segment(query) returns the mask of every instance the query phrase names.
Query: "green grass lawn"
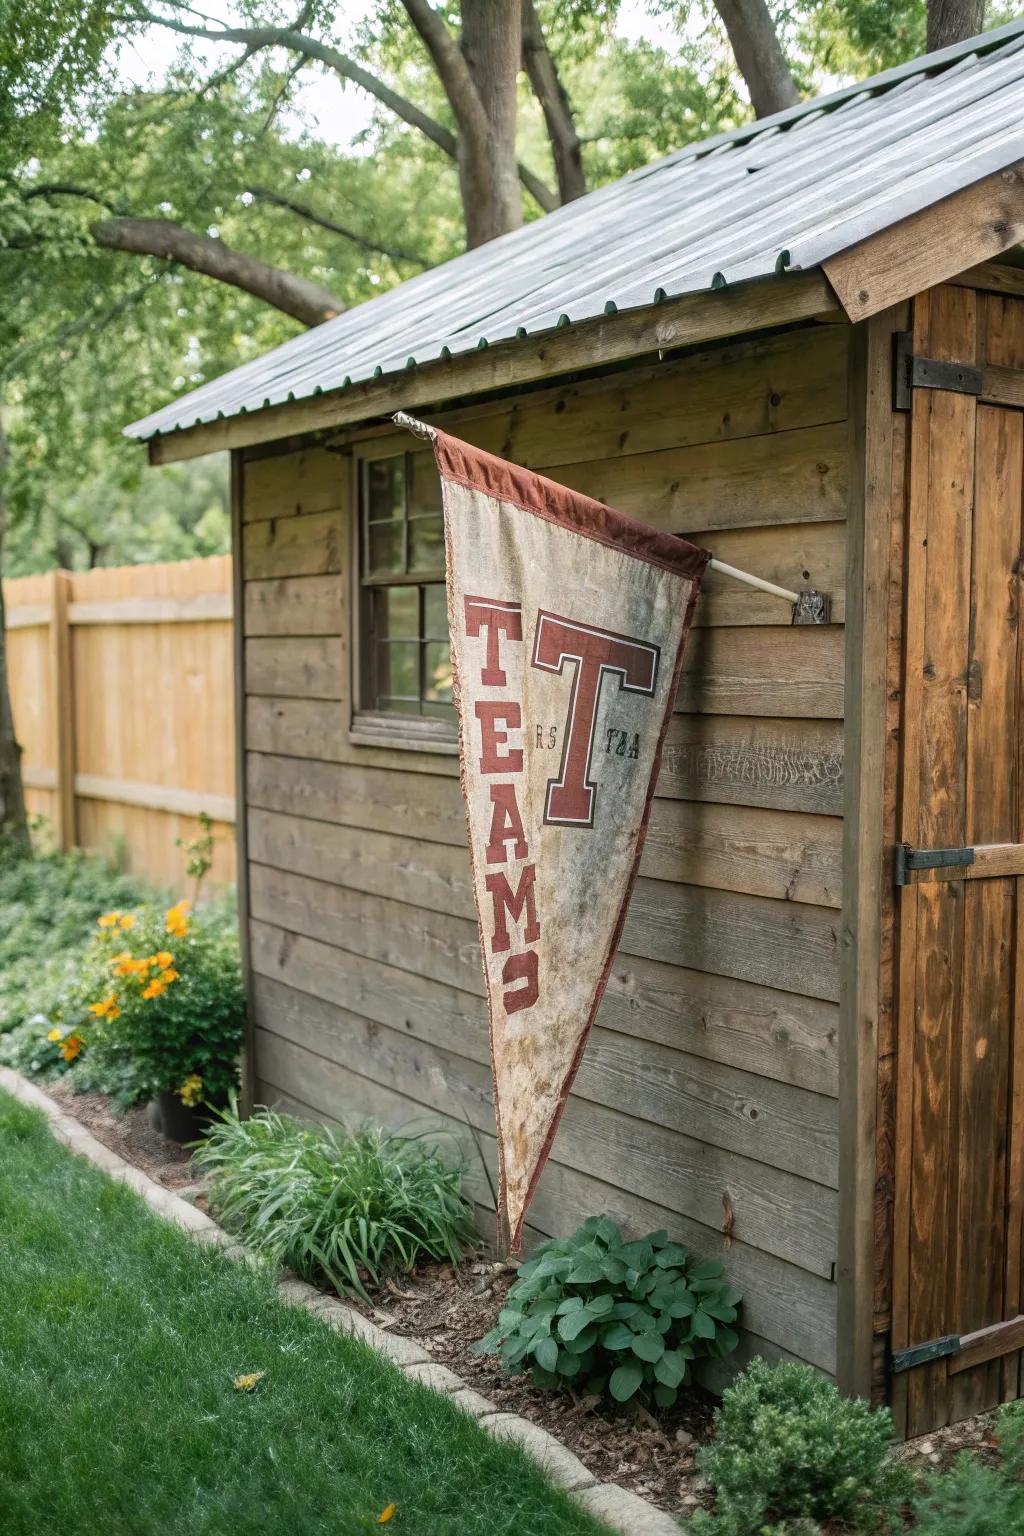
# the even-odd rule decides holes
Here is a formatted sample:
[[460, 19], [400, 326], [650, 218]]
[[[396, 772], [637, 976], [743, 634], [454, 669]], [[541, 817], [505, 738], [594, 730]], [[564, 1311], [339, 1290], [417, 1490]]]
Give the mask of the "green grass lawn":
[[[385, 1530], [406, 1536], [598, 1536], [604, 1529], [549, 1483], [523, 1451], [492, 1439], [442, 1396], [417, 1385], [366, 1347], [276, 1300], [271, 1278], [201, 1247], [151, 1214], [137, 1197], [54, 1142], [41, 1115], [0, 1092], [0, 1530], [7, 1536], [81, 1532], [99, 1536], [221, 1536], [258, 1532], [286, 1536], [340, 1536], [380, 1529], [376, 1518], [391, 1503], [397, 1508]], [[266, 1374], [253, 1392], [234, 1391], [233, 1378], [259, 1370]]]

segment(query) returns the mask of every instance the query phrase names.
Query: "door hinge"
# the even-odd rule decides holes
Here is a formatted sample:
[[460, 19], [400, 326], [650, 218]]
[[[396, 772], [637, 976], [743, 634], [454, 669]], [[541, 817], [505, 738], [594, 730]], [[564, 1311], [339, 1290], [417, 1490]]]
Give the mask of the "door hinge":
[[980, 396], [982, 392], [983, 378], [982, 369], [969, 364], [929, 358], [913, 354], [913, 334], [909, 331], [895, 334], [894, 391], [894, 408], [900, 410], [911, 409], [912, 392], [916, 388], [927, 388]]
[[957, 1354], [961, 1347], [961, 1338], [957, 1335], [949, 1335], [898, 1351], [894, 1351], [890, 1358], [890, 1369], [893, 1374], [897, 1374], [937, 1359]]
[[916, 871], [972, 865], [976, 859], [974, 847], [955, 847], [940, 849], [916, 849], [905, 843], [899, 843], [895, 850], [895, 883], [899, 886], [909, 885], [911, 874]]

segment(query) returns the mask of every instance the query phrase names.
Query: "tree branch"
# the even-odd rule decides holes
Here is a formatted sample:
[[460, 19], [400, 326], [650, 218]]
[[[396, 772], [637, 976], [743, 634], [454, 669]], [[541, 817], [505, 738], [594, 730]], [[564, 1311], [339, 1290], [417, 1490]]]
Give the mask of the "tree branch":
[[310, 222], [359, 246], [368, 251], [382, 255], [396, 262], [408, 263], [424, 268], [429, 264], [424, 257], [401, 249], [380, 244], [318, 213], [307, 205], [292, 200], [270, 190], [255, 186], [251, 186], [246, 189], [254, 199], [283, 208]]
[[715, 0], [715, 6], [725, 26], [737, 65], [744, 79], [757, 117], [767, 116], [796, 104], [800, 98], [783, 53], [773, 21], [764, 0]]
[[568, 96], [548, 47], [541, 24], [532, 0], [522, 0], [523, 65], [537, 100], [542, 109], [552, 150], [561, 202], [565, 203], [585, 194], [586, 184], [582, 163], [581, 146]]
[[490, 122], [463, 53], [444, 20], [440, 17], [428, 0], [402, 0], [405, 11], [431, 58], [460, 130], [464, 134], [486, 138], [490, 131]]
[[93, 239], [104, 249], [152, 256], [175, 263], [249, 293], [308, 326], [318, 325], [342, 312], [346, 306], [336, 296], [311, 281], [269, 265], [248, 254], [234, 250], [219, 239], [195, 233], [174, 222], [161, 219], [118, 217], [99, 221], [90, 228]]
[[[185, 35], [213, 41], [239, 43], [245, 48], [247, 57], [264, 49], [279, 46], [324, 64], [342, 79], [358, 86], [421, 133], [447, 156], [457, 163], [458, 151], [456, 135], [348, 56], [294, 28], [250, 27], [215, 28], [202, 27], [160, 15], [140, 6], [135, 10], [138, 18]], [[558, 198], [537, 175], [520, 163], [518, 169], [521, 182], [544, 212], [552, 211], [558, 204]]]

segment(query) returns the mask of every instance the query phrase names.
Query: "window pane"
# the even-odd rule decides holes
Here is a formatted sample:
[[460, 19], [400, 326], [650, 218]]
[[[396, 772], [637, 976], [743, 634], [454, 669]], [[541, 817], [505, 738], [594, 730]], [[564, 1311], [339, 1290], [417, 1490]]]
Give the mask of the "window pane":
[[396, 456], [368, 462], [366, 472], [368, 517], [371, 522], [383, 521], [401, 518], [404, 510], [404, 455]]
[[424, 701], [436, 703], [450, 702], [452, 698], [452, 671], [450, 653], [450, 648], [447, 642], [427, 642], [424, 648]]
[[369, 530], [368, 575], [400, 574], [404, 570], [403, 551], [404, 525], [400, 522], [370, 524]]
[[415, 642], [401, 642], [379, 643], [377, 650], [377, 694], [382, 697], [407, 699], [415, 703], [419, 697], [419, 645]]
[[422, 706], [422, 712], [424, 716], [446, 720], [454, 724], [457, 718], [454, 703], [437, 703], [425, 702]]
[[409, 517], [425, 514], [440, 515], [442, 507], [440, 479], [432, 451], [411, 453], [410, 458]]
[[444, 568], [444, 549], [443, 522], [440, 517], [424, 517], [409, 521], [409, 571], [438, 571]]
[[375, 638], [419, 638], [419, 588], [399, 586], [379, 588], [373, 591]]
[[447, 606], [446, 584], [441, 583], [424, 586], [424, 639], [443, 639], [447, 641], [449, 632]]

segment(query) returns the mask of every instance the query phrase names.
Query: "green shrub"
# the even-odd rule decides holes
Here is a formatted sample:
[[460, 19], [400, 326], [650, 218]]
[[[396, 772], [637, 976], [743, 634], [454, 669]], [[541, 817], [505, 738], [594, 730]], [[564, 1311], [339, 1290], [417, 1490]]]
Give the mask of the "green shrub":
[[570, 1238], [548, 1241], [519, 1270], [494, 1329], [475, 1346], [478, 1353], [497, 1353], [511, 1374], [531, 1373], [535, 1384], [545, 1389], [570, 1385], [624, 1402], [638, 1395], [662, 1407], [673, 1404], [695, 1357], [727, 1355], [738, 1343], [733, 1327], [741, 1294], [728, 1285], [718, 1262], [693, 1263], [687, 1250], [660, 1231], [627, 1243], [610, 1217], [591, 1217]]
[[227, 903], [213, 904], [191, 913], [187, 902], [169, 908], [147, 906], [125, 914], [116, 909], [101, 915], [76, 994], [78, 1013], [65, 1020], [57, 1046], [64, 1054], [79, 1041], [90, 1078], [127, 1103], [152, 1098], [162, 1092], [176, 1091], [186, 1104], [224, 1105], [237, 1087], [245, 1008], [237, 930], [233, 909]]
[[982, 1464], [966, 1451], [957, 1457], [949, 1471], [929, 1474], [923, 1489], [911, 1500], [916, 1532], [920, 1536], [1021, 1536], [1024, 1530], [1024, 1403], [1019, 1401], [1002, 1409], [996, 1422], [1001, 1458], [996, 1466]]
[[477, 1243], [470, 1207], [461, 1192], [462, 1168], [449, 1166], [422, 1140], [366, 1128], [349, 1133], [305, 1126], [286, 1115], [259, 1108], [248, 1120], [240, 1120], [233, 1108], [220, 1116], [195, 1152], [196, 1163], [214, 1176], [210, 1197], [224, 1224], [276, 1263], [286, 1265], [309, 1280], [367, 1296], [367, 1286], [379, 1287], [390, 1273], [412, 1270], [422, 1256], [458, 1263], [467, 1247]]
[[717, 1494], [715, 1515], [695, 1515], [694, 1529], [710, 1536], [756, 1536], [776, 1522], [799, 1520], [835, 1521], [857, 1529], [874, 1529], [908, 1491], [907, 1473], [891, 1459], [892, 1427], [888, 1410], [873, 1410], [865, 1402], [846, 1398], [808, 1366], [790, 1363], [773, 1366], [757, 1358], [725, 1391], [716, 1416], [716, 1436], [700, 1454], [700, 1469]]
[[59, 995], [68, 985], [69, 959], [80, 959], [88, 945], [97, 917], [110, 906], [130, 907], [147, 898], [149, 892], [144, 882], [119, 872], [102, 857], [77, 852], [67, 855], [52, 853], [28, 858], [0, 845], [0, 1034], [18, 1027], [37, 1014], [49, 1014], [59, 1008]]

